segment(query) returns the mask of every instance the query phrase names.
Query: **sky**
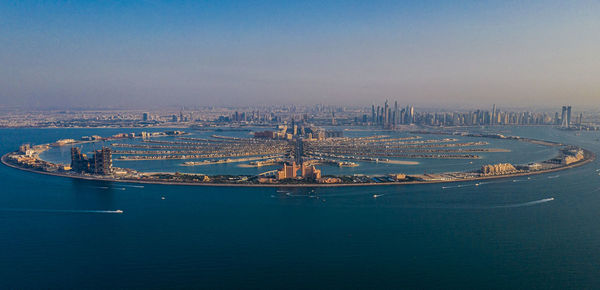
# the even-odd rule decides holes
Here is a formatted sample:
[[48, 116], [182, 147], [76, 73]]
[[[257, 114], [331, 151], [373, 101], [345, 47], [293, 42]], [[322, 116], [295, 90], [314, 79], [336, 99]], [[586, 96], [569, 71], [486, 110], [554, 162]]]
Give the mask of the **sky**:
[[17, 106], [25, 108], [114, 108], [150, 108], [166, 106], [232, 106], [282, 104], [320, 104], [369, 106], [387, 99], [417, 106], [478, 107], [494, 104], [513, 107], [558, 106], [566, 103], [581, 107], [600, 108], [600, 1], [229, 1], [0, 1], [0, 107]]

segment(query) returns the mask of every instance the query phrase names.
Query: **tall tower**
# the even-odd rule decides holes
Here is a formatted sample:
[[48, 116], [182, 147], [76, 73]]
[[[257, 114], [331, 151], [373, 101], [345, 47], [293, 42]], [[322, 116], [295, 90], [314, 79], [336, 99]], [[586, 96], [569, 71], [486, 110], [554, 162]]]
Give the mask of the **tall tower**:
[[79, 173], [86, 172], [89, 170], [89, 162], [86, 155], [82, 153], [80, 148], [76, 147], [72, 147], [71, 150], [71, 169], [74, 171]]
[[386, 100], [384, 104], [384, 118], [383, 122], [385, 126], [387, 124], [389, 120], [388, 111], [388, 100]]
[[93, 161], [94, 165], [94, 173], [96, 174], [107, 175], [111, 173], [112, 171], [112, 156], [111, 149], [107, 147], [102, 147], [102, 149], [100, 150], [96, 150]]
[[394, 125], [397, 125], [398, 123], [398, 103], [399, 102], [395, 101], [394, 106], [394, 116], [393, 121]]
[[561, 127], [567, 127], [567, 108], [566, 106], [562, 106], [561, 119]]
[[568, 129], [571, 125], [571, 106], [567, 106], [567, 122], [566, 126]]
[[371, 122], [374, 124], [376, 121], [375, 107], [376, 106], [372, 105], [371, 116]]
[[493, 106], [491, 114], [490, 124], [493, 125], [496, 123], [496, 118], [497, 120], [496, 113], [496, 106], [494, 103]]

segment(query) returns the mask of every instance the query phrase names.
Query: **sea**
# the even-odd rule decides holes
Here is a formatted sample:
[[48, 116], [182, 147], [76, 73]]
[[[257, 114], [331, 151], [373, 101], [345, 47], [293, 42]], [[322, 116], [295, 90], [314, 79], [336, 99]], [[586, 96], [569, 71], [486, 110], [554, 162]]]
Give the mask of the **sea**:
[[[237, 289], [242, 288], [329, 289], [402, 288], [483, 288], [487, 289], [526, 288], [600, 288], [600, 164], [597, 160], [581, 167], [546, 174], [476, 182], [391, 186], [322, 188], [296, 188], [213, 187], [140, 184], [78, 180], [26, 172], [0, 165], [0, 289], [125, 288], [163, 289], [172, 288]], [[0, 153], [12, 152], [22, 143], [42, 144], [66, 138], [96, 135], [106, 136], [129, 130], [123, 129], [0, 129]], [[576, 144], [600, 155], [600, 132], [567, 131], [549, 127], [483, 127], [476, 130]], [[511, 154], [541, 161], [555, 153], [544, 148], [521, 142], [510, 146]], [[429, 162], [442, 171], [443, 166], [423, 160], [419, 167], [399, 167], [392, 170], [415, 172], [427, 170]], [[65, 158], [60, 153], [48, 153], [47, 158]]]

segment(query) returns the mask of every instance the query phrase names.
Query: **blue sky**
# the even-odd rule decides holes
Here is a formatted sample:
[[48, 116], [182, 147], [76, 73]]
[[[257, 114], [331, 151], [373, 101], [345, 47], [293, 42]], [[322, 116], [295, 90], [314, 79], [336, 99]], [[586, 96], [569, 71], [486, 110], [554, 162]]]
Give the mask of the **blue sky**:
[[600, 106], [600, 32], [600, 1], [414, 1], [190, 1], [146, 1], [142, 2], [80, 1], [0, 1], [0, 105], [42, 107], [99, 107], [116, 106], [137, 107], [287, 103], [304, 104], [318, 103], [367, 105], [387, 98], [422, 106], [476, 106], [494, 103], [506, 106], [558, 105], [568, 101], [575, 105]]

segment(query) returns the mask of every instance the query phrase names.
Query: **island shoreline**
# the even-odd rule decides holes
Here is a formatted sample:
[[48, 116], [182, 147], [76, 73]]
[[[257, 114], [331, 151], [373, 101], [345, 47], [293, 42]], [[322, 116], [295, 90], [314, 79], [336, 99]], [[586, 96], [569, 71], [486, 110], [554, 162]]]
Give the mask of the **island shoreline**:
[[104, 178], [97, 176], [91, 176], [73, 175], [64, 173], [50, 172], [32, 169], [18, 166], [7, 161], [7, 156], [14, 152], [9, 152], [3, 155], [0, 159], [1, 163], [9, 167], [29, 172], [53, 176], [84, 180], [127, 183], [149, 184], [170, 185], [201, 186], [218, 187], [239, 187], [286, 188], [327, 187], [375, 186], [399, 186], [404, 185], [437, 184], [475, 181], [495, 179], [505, 179], [524, 176], [538, 175], [560, 171], [582, 166], [595, 160], [596, 155], [592, 152], [583, 148], [585, 159], [566, 165], [537, 171], [513, 173], [500, 175], [482, 176], [470, 178], [451, 180], [436, 180], [396, 182], [384, 182], [378, 183], [374, 182], [364, 183], [335, 183], [331, 184], [309, 183], [287, 184], [258, 184], [214, 183], [206, 182], [202, 183], [186, 182], [159, 181], [149, 180], [138, 180], [111, 178]]

